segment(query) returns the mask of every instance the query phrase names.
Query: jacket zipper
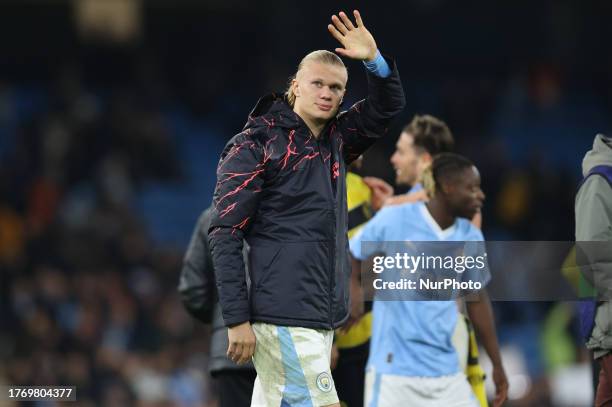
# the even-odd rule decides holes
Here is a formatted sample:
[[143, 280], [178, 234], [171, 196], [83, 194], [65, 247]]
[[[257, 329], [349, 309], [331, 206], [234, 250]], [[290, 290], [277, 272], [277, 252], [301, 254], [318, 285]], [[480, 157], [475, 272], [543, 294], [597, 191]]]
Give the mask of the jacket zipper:
[[[331, 199], [329, 203], [334, 218], [331, 240], [332, 244], [329, 250], [330, 258], [329, 260], [330, 272], [328, 288], [329, 296], [329, 302], [328, 313], [330, 330], [333, 328], [332, 304], [334, 300], [334, 293], [332, 292], [336, 269], [335, 266], [336, 236], [337, 232], [336, 227], [337, 223], [336, 206], [337, 201], [332, 187], [331, 176], [332, 167], [331, 162], [333, 154], [331, 137], [329, 142], [330, 148], [330, 162], [329, 171], [327, 171], [326, 182]], [[302, 124], [316, 140], [319, 153], [320, 160], [325, 168], [327, 168], [321, 152], [321, 135], [325, 135], [331, 124], [330, 120], [319, 134], [319, 137], [315, 137], [314, 135], [303, 119], [297, 115], [298, 119]]]
[[[333, 322], [332, 305], [334, 301], [335, 295], [333, 291], [333, 282], [335, 278], [335, 256], [336, 234], [336, 228], [337, 218], [335, 206], [336, 200], [331, 182], [331, 174], [332, 166], [331, 164], [333, 155], [331, 139], [329, 143], [330, 147], [330, 165], [328, 170], [321, 151], [321, 139], [316, 137], [320, 160], [326, 170], [327, 170], [326, 183], [328, 189], [330, 200], [329, 202], [330, 206], [330, 210], [333, 215], [333, 219], [334, 221], [332, 226], [331, 241], [331, 245], [328, 250], [329, 260], [329, 267], [330, 273], [328, 281], [329, 302], [328, 309], [329, 326], [333, 331]], [[328, 130], [329, 125], [328, 123], [320, 134], [323, 135]]]

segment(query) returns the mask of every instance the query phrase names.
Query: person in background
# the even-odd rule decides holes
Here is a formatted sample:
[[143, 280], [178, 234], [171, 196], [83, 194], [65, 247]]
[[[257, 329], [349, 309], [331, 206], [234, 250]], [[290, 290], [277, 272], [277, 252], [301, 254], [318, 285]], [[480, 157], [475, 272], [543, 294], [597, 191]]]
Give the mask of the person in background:
[[[447, 124], [442, 120], [434, 116], [427, 115], [415, 115], [412, 119], [403, 129], [396, 143], [396, 148], [390, 160], [396, 175], [395, 184], [411, 187], [409, 192], [403, 195], [389, 196], [393, 190], [389, 191], [390, 186], [381, 179], [373, 177], [365, 177], [362, 182], [371, 188], [373, 201], [382, 202], [386, 205], [395, 205], [418, 202], [427, 200], [427, 195], [422, 185], [422, 172], [431, 165], [432, 160], [435, 155], [453, 150], [455, 143], [453, 135]], [[469, 319], [465, 318], [460, 321], [464, 325], [456, 338], [462, 366], [482, 407], [488, 407], [484, 382], [485, 376], [484, 372], [478, 361], [478, 347]], [[359, 281], [358, 277], [360, 270], [354, 268], [352, 281], [353, 291], [359, 293]], [[472, 223], [480, 229], [482, 223], [480, 210], [472, 217]], [[361, 328], [366, 324], [371, 324], [371, 313], [365, 313], [363, 323], [360, 319], [356, 325]], [[361, 301], [355, 301], [352, 305], [354, 315], [359, 315]], [[458, 300], [458, 305], [463, 312], [464, 305]], [[339, 346], [343, 343], [341, 338], [338, 342]], [[355, 332], [364, 332], [360, 329]]]
[[[457, 351], [453, 344], [453, 336], [462, 319], [454, 301], [379, 301], [375, 298], [373, 312], [373, 329], [366, 378], [366, 404], [380, 407], [411, 406], [479, 406], [478, 402], [461, 368]], [[484, 195], [480, 188], [480, 176], [477, 169], [467, 158], [450, 153], [435, 156], [430, 169], [423, 174], [428, 200], [384, 207], [350, 242], [350, 249], [357, 267], [361, 268], [361, 262], [378, 253], [376, 246], [363, 245], [362, 242], [484, 241], [482, 233], [468, 221], [482, 206]], [[468, 313], [493, 364], [493, 378], [496, 388], [495, 407], [502, 405], [506, 398], [508, 385], [499, 351], [490, 302], [484, 290], [470, 294], [478, 299], [466, 303]], [[487, 269], [478, 271], [468, 269], [462, 275], [464, 279], [476, 279], [484, 285], [491, 279]]]
[[[386, 198], [385, 181], [375, 177], [365, 177], [364, 181], [376, 192], [381, 191], [381, 198], [385, 198], [384, 205], [390, 205], [413, 202], [426, 199], [420, 180], [423, 169], [430, 165], [433, 156], [440, 153], [453, 151], [455, 142], [451, 131], [445, 122], [434, 116], [425, 114], [426, 115], [415, 115], [411, 121], [404, 127], [396, 144], [396, 149], [390, 160], [396, 175], [396, 185], [407, 185], [411, 189], [406, 193]], [[473, 222], [477, 227], [481, 227], [481, 214], [479, 213], [474, 216]]]
[[181, 300], [186, 310], [196, 319], [207, 324], [211, 324], [210, 357], [208, 367], [209, 372], [217, 384], [219, 403], [219, 407], [248, 407], [251, 403], [251, 397], [256, 374], [254, 366], [250, 363], [239, 365], [227, 358], [226, 353], [228, 345], [227, 329], [224, 323], [217, 297], [215, 286], [215, 279], [210, 250], [208, 245], [207, 232], [210, 224], [211, 208], [209, 207], [199, 217], [183, 261], [178, 288]]
[[612, 290], [612, 245], [598, 245], [591, 242], [612, 242], [612, 138], [599, 134], [594, 139], [593, 147], [585, 156], [582, 164], [583, 180], [576, 196], [575, 207], [577, 254], [577, 261], [583, 270], [588, 269], [585, 276], [594, 287], [600, 301], [585, 301], [581, 303], [582, 307], [581, 313], [583, 329], [587, 348], [591, 350], [599, 366], [598, 382], [596, 390], [595, 407], [612, 406], [612, 330], [612, 302], [610, 302]]

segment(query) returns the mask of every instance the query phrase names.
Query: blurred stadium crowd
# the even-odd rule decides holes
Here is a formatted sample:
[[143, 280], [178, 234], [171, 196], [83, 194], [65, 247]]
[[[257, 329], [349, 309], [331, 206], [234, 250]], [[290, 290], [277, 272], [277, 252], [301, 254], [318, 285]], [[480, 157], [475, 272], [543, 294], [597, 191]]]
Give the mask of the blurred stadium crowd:
[[[209, 7], [145, 8], [144, 45], [80, 43], [75, 33], [50, 35], [49, 56], [35, 50], [32, 40], [8, 50], [25, 64], [9, 63], [0, 70], [0, 383], [27, 385], [77, 385], [79, 405], [212, 406], [216, 400], [206, 369], [208, 346], [207, 328], [191, 320], [178, 301], [176, 286], [184, 249], [199, 213], [210, 204], [216, 163], [223, 143], [243, 126], [249, 107], [266, 91], [282, 88], [301, 55], [314, 48], [331, 47], [323, 28], [332, 9], [327, 5], [318, 12], [301, 5], [302, 19], [294, 29], [313, 34], [292, 41], [278, 34], [293, 29], [284, 18], [291, 8], [278, 1], [264, 10], [249, 6], [225, 7], [214, 1]], [[580, 173], [580, 161], [595, 133], [610, 130], [612, 85], [601, 72], [612, 66], [609, 55], [600, 68], [588, 64], [600, 56], [596, 43], [586, 50], [579, 47], [600, 34], [584, 21], [595, 23], [611, 8], [590, 6], [573, 20], [574, 9], [567, 4], [528, 6], [486, 6], [475, 16], [445, 1], [416, 1], [402, 11], [421, 17], [397, 39], [392, 12], [363, 5], [383, 48], [398, 58], [409, 102], [404, 121], [416, 113], [433, 113], [451, 125], [460, 150], [481, 168], [485, 201], [483, 231], [488, 240], [573, 240], [573, 200]], [[577, 338], [570, 305], [549, 303], [496, 303], [495, 308], [501, 345], [506, 349], [510, 377], [512, 406], [568, 405], [554, 391], [557, 372], [575, 369], [588, 358]], [[393, 180], [388, 160], [402, 123], [397, 123], [388, 140], [374, 147], [365, 157], [363, 173]], [[509, 64], [504, 63], [503, 45], [513, 42], [500, 33], [509, 23], [496, 27], [484, 22], [506, 12], [518, 19], [526, 16], [516, 47], [534, 42], [523, 55], [508, 49]], [[24, 6], [1, 6], [2, 34], [34, 23]], [[363, 75], [350, 64], [349, 104], [363, 94]], [[410, 50], [413, 34], [435, 21], [448, 27], [429, 30], [430, 43], [421, 38]], [[53, 30], [71, 22], [60, 10], [58, 18], [44, 27]], [[538, 54], [538, 47], [546, 45], [555, 52]], [[226, 26], [231, 18], [239, 33]]]
[[[45, 94], [44, 101], [36, 102], [36, 96], [25, 96], [26, 103], [38, 104], [31, 113], [20, 112], [11, 89], [4, 87], [2, 94], [3, 126], [14, 119], [14, 127], [7, 131], [12, 146], [4, 151], [0, 174], [1, 195], [0, 224], [1, 291], [0, 338], [0, 373], [4, 383], [42, 384], [57, 385], [72, 383], [78, 387], [80, 405], [136, 405], [135, 400], [142, 400], [141, 405], [204, 405], [211, 397], [203, 368], [206, 364], [207, 340], [199, 327], [195, 327], [178, 302], [175, 288], [182, 255], [180, 250], [155, 245], [140, 214], [133, 206], [134, 196], [144, 183], [170, 182], [180, 177], [179, 161], [171, 134], [165, 130], [159, 112], [145, 108], [140, 95], [126, 92], [101, 104], [74, 80], [67, 79]], [[20, 120], [13, 115], [25, 114], [27, 118]]]

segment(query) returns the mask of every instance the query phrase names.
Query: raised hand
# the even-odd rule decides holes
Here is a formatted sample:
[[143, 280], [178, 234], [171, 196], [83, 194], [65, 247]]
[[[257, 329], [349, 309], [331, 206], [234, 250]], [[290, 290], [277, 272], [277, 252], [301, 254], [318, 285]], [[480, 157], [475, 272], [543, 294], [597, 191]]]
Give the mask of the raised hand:
[[385, 203], [388, 199], [392, 197], [394, 192], [393, 187], [383, 180], [379, 178], [375, 177], [363, 177], [363, 181], [371, 190], [371, 198], [370, 202], [371, 206], [374, 211], [378, 211]]
[[343, 48], [335, 48], [336, 53], [352, 59], [371, 61], [376, 57], [377, 46], [373, 37], [363, 24], [359, 11], [354, 10], [354, 14], [356, 25], [353, 24], [346, 14], [342, 11], [338, 13], [339, 17], [334, 14], [331, 18], [333, 24], [328, 24], [328, 29], [334, 38], [340, 42]]

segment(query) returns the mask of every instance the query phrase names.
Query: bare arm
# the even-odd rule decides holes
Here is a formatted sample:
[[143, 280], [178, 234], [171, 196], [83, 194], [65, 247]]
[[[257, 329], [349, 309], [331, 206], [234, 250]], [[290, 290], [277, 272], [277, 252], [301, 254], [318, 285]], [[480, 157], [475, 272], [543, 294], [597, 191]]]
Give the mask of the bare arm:
[[350, 302], [351, 300], [350, 317], [343, 327], [343, 331], [347, 331], [363, 317], [364, 311], [364, 297], [360, 279], [361, 265], [361, 261], [351, 256], [351, 268], [350, 291]]
[[378, 211], [385, 203], [388, 199], [392, 197], [394, 192], [393, 187], [383, 180], [379, 178], [369, 176], [371, 177], [363, 177], [363, 181], [371, 190], [371, 206], [374, 211]]
[[423, 190], [414, 192], [400, 195], [393, 196], [389, 198], [384, 202], [384, 206], [390, 206], [403, 204], [408, 203], [412, 203], [422, 201], [427, 201], [427, 193]]
[[490, 301], [486, 291], [482, 290], [477, 296], [477, 298], [471, 298], [466, 303], [468, 315], [474, 326], [477, 336], [480, 340], [493, 364], [493, 379], [496, 389], [496, 395], [494, 401], [494, 407], [501, 406], [507, 398], [508, 387], [508, 383], [502, 362], [494, 323], [494, 319]]

